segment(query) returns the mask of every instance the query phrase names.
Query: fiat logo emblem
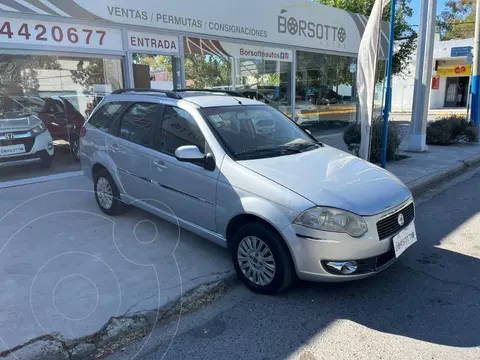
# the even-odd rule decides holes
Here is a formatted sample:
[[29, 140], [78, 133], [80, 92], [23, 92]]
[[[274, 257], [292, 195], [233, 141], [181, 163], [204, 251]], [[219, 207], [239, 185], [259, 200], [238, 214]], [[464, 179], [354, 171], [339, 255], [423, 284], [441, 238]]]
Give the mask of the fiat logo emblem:
[[398, 216], [397, 220], [399, 225], [402, 226], [403, 226], [405, 221], [404, 216], [401, 212]]

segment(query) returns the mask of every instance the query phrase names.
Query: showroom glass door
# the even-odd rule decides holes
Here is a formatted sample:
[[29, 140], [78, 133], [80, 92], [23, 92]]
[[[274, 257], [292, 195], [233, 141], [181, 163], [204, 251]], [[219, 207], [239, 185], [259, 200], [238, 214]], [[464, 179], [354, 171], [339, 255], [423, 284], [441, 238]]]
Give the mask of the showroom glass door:
[[149, 33], [132, 31], [128, 31], [127, 35], [128, 41], [128, 47], [132, 55], [133, 86], [136, 88], [166, 90], [179, 89], [184, 87], [182, 79], [182, 70], [179, 38], [176, 36], [153, 33]]
[[88, 116], [106, 94], [123, 87], [123, 61], [119, 58], [94, 58], [74, 55], [68, 56], [1, 54], [0, 59], [0, 182], [16, 180], [80, 170], [79, 155], [79, 146], [80, 130]]
[[178, 89], [182, 88], [181, 73], [181, 64], [180, 57], [176, 56], [162, 55], [155, 55], [144, 53], [133, 53], [133, 71], [134, 87], [136, 88], [166, 90]]

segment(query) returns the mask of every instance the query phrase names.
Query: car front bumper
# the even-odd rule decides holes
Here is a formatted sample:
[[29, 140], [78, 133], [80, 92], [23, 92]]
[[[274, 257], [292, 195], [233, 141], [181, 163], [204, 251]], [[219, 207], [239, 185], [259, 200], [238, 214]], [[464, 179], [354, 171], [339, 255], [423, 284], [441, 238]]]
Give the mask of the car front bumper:
[[33, 162], [39, 161], [43, 156], [54, 156], [54, 146], [52, 138], [49, 132], [46, 131], [33, 137], [20, 139], [20, 141], [30, 142], [30, 146], [26, 145], [28, 152], [13, 155], [5, 156], [0, 156], [0, 167], [9, 166], [21, 165], [26, 164]]
[[[290, 249], [298, 277], [303, 280], [327, 282], [337, 282], [361, 279], [371, 276], [385, 269], [395, 262], [396, 258], [392, 239], [395, 235], [414, 221], [413, 219], [407, 223], [399, 230], [391, 234], [388, 238], [380, 240], [377, 231], [377, 222], [389, 214], [396, 214], [411, 205], [413, 200], [410, 200], [384, 214], [364, 218], [367, 223], [369, 231], [360, 238], [353, 238], [346, 234], [320, 231], [293, 224], [283, 229], [282, 234]], [[353, 261], [359, 266], [354, 273], [346, 275], [335, 271], [325, 265], [329, 262], [346, 262]]]

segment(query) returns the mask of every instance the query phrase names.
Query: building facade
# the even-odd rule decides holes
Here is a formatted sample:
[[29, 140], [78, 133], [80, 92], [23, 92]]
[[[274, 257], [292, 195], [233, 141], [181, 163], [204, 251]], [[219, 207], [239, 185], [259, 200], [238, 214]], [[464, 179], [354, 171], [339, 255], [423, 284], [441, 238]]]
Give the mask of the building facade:
[[[80, 124], [105, 95], [120, 88], [178, 89], [187, 87], [196, 88], [231, 89], [260, 100], [305, 123], [332, 122], [346, 123], [355, 121], [355, 98], [356, 58], [367, 17], [304, 0], [273, 0], [232, 2], [216, 0], [160, 2], [153, 0], [111, 0], [107, 2], [94, 0], [10, 0], [0, 2], [0, 103], [28, 107], [42, 112], [42, 119], [55, 125], [54, 131], [67, 134], [51, 136], [68, 141], [76, 136], [72, 129], [72, 118]], [[379, 55], [384, 58], [388, 47], [388, 24], [383, 23]], [[380, 107], [383, 92], [379, 89], [376, 101]], [[38, 110], [42, 100], [46, 105]]]
[[[432, 72], [431, 91], [429, 109], [441, 109], [468, 108], [470, 101], [470, 92], [472, 69], [472, 52], [474, 43], [474, 39], [463, 39], [447, 41], [440, 41], [438, 35], [435, 43], [434, 56], [432, 67]], [[393, 82], [393, 94], [392, 109], [395, 111], [401, 111], [410, 112], [412, 108], [413, 94], [415, 79], [416, 59], [414, 57], [401, 74], [394, 77]]]

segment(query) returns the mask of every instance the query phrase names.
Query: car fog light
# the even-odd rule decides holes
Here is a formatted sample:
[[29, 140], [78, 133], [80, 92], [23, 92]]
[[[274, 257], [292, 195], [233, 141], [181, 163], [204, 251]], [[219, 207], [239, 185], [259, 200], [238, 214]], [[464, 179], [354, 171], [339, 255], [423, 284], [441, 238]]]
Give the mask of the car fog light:
[[357, 270], [358, 266], [357, 262], [354, 261], [336, 262], [331, 261], [326, 264], [329, 267], [336, 270], [336, 271], [340, 272], [345, 275], [353, 274], [356, 270]]
[[49, 142], [47, 146], [48, 150], [52, 150], [53, 148], [53, 143]]

